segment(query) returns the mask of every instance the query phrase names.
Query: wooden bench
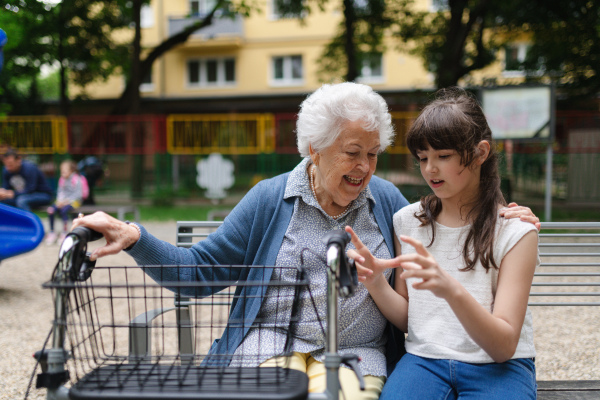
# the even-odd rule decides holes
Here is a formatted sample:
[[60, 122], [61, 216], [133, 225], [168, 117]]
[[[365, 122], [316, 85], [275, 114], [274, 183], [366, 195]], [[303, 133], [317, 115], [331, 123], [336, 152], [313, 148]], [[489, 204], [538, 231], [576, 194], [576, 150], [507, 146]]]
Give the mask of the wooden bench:
[[75, 210], [75, 214], [82, 213], [86, 215], [91, 214], [97, 211], [102, 211], [108, 214], [115, 214], [119, 220], [125, 220], [127, 214], [133, 214], [133, 221], [140, 222], [140, 215], [139, 208], [134, 205], [83, 205]]
[[[535, 274], [529, 301], [529, 307], [556, 307], [563, 312], [572, 312], [573, 307], [600, 307], [600, 222], [551, 222], [542, 224], [539, 245], [541, 264]], [[559, 400], [600, 399], [600, 380], [577, 380], [557, 381], [538, 381], [538, 400]], [[177, 226], [176, 246], [188, 247], [207, 236], [221, 225], [223, 221], [178, 221]], [[600, 354], [594, 359], [588, 359], [589, 363], [600, 363]], [[572, 340], [577, 343], [577, 337]]]

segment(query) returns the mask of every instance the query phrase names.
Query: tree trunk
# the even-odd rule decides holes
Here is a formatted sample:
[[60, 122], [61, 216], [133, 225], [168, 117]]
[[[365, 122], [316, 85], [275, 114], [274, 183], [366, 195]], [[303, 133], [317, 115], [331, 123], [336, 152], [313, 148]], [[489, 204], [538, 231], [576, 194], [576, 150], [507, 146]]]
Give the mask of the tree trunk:
[[141, 8], [142, 4], [141, 0], [133, 0], [133, 10], [132, 8], [135, 29], [134, 40], [133, 39], [131, 66], [130, 77], [128, 85], [133, 88], [131, 95], [131, 105], [130, 110], [131, 114], [139, 114], [141, 110], [139, 86], [140, 86], [142, 78], [140, 65], [141, 47], [141, 29], [140, 25], [141, 17]]
[[69, 99], [67, 93], [67, 70], [64, 61], [64, 31], [65, 27], [64, 14], [64, 5], [59, 3], [58, 24], [58, 52], [57, 57], [60, 64], [59, 73], [59, 86], [60, 98], [59, 103], [60, 113], [64, 116], [69, 116]]
[[354, 39], [356, 16], [353, 0], [343, 0], [344, 12], [345, 36], [345, 51], [347, 58], [347, 71], [345, 79], [349, 82], [353, 82], [358, 78], [357, 61], [356, 47], [354, 43]]
[[[139, 68], [138, 75], [140, 78], [150, 73], [153, 63], [161, 56], [178, 45], [185, 43], [194, 32], [211, 24], [214, 14], [225, 2], [225, 0], [219, 0], [211, 12], [201, 20], [189, 26], [182, 31], [168, 38], [152, 50], [139, 64]], [[121, 115], [126, 114], [130, 111], [137, 92], [138, 100], [139, 98], [139, 80], [136, 87], [131, 78], [121, 96], [117, 101], [110, 115]], [[139, 12], [137, 19], [139, 22]]]

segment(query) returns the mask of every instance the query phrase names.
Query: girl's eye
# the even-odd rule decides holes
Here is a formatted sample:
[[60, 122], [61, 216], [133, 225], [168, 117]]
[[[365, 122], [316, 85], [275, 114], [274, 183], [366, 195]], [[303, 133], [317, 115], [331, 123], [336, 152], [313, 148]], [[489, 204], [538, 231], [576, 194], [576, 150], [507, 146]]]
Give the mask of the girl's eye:
[[426, 162], [427, 160], [427, 158], [421, 158], [420, 157], [419, 162], [423, 163], [421, 162]]

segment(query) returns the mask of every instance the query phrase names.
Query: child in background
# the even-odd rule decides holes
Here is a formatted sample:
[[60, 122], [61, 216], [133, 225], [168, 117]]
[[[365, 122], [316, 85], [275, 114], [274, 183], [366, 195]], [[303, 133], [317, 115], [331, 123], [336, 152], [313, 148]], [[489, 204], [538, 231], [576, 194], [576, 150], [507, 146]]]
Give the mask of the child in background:
[[[424, 109], [407, 134], [407, 146], [419, 163], [422, 174], [434, 193], [397, 212], [393, 218], [398, 257], [391, 260], [375, 259], [351, 229], [347, 228], [357, 249], [347, 252], [356, 262], [360, 278], [387, 319], [408, 334], [405, 345], [407, 352], [398, 363], [384, 386], [380, 399], [536, 399], [536, 387], [532, 319], [527, 304], [535, 267], [539, 264], [536, 226], [516, 219], [502, 219], [498, 211], [506, 204], [500, 189], [498, 163], [491, 132], [481, 108], [474, 98], [460, 88], [441, 90], [437, 98]], [[401, 268], [392, 288], [382, 273], [386, 268]]]
[[68, 231], [70, 215], [77, 208], [82, 204], [83, 200], [86, 196], [87, 184], [84, 177], [77, 172], [77, 167], [74, 161], [70, 160], [64, 160], [60, 166], [60, 172], [61, 176], [58, 183], [57, 196], [55, 203], [47, 209], [48, 214], [50, 231], [45, 239], [48, 245], [54, 244], [57, 240], [57, 235], [54, 231], [54, 218], [57, 211], [59, 213], [63, 222], [63, 230], [58, 241], [62, 242]]

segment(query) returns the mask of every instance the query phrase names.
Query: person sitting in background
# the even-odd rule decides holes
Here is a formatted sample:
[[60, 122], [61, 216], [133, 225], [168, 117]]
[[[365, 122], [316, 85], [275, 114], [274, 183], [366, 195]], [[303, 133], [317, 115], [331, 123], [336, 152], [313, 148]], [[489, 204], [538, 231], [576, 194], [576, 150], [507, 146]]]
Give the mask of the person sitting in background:
[[2, 173], [2, 187], [0, 190], [0, 202], [7, 205], [19, 208], [26, 211], [31, 211], [32, 208], [45, 206], [51, 203], [53, 192], [41, 170], [32, 162], [22, 159], [21, 155], [14, 149], [8, 148], [2, 158], [4, 165]]
[[[259, 266], [305, 266], [317, 309], [312, 309], [309, 291], [300, 292], [302, 308], [298, 325], [302, 327], [292, 346], [291, 367], [307, 373], [309, 380], [309, 393], [321, 393], [326, 389], [325, 337], [320, 328], [319, 315], [326, 315], [327, 266], [323, 259], [327, 247], [321, 239], [332, 230], [350, 226], [364, 239], [365, 246], [377, 257], [388, 259], [395, 255], [392, 219], [395, 212], [409, 204], [394, 184], [374, 175], [379, 154], [391, 145], [394, 133], [387, 105], [383, 98], [367, 85], [347, 82], [333, 85], [324, 85], [302, 102], [297, 123], [298, 149], [303, 159], [292, 171], [260, 182], [251, 189], [231, 212], [218, 230], [190, 248], [179, 248], [152, 236], [143, 226], [122, 222], [102, 212], [74, 220], [73, 227], [85, 226], [103, 234], [108, 244], [93, 251], [90, 258], [94, 259], [126, 250], [139, 265], [215, 265], [208, 277], [200, 267], [195, 274], [178, 276], [181, 269], [168, 267], [145, 271], [156, 280], [176, 281], [199, 280], [210, 281], [224, 276], [233, 280], [262, 280], [265, 273], [272, 279], [289, 279], [278, 275], [278, 269]], [[361, 392], [355, 373], [345, 367], [340, 369], [341, 392], [346, 400], [378, 398], [387, 375], [387, 363], [396, 364], [404, 337], [403, 333], [392, 334], [387, 322], [363, 285], [359, 285], [351, 299], [341, 303], [338, 316], [339, 350], [341, 354], [356, 354], [362, 359], [360, 366], [367, 388]], [[257, 330], [244, 331], [243, 327], [231, 326], [226, 333], [234, 340], [220, 340], [213, 350], [220, 354], [233, 354], [244, 346], [257, 346]], [[251, 321], [269, 317], [268, 311], [274, 298], [267, 293], [264, 303], [251, 307], [239, 307], [233, 310], [231, 318]], [[511, 215], [539, 222], [529, 209], [517, 208]], [[227, 265], [246, 265], [231, 276]], [[261, 365], [273, 365], [274, 359], [256, 361]], [[248, 295], [255, 295], [261, 288], [255, 285]], [[387, 279], [393, 274], [391, 269], [385, 272]], [[277, 304], [277, 307], [291, 307], [291, 304]], [[305, 247], [314, 250], [310, 252], [301, 253]], [[271, 332], [275, 335], [285, 335], [281, 332]]]
[[57, 239], [57, 235], [54, 230], [54, 220], [56, 212], [59, 213], [63, 222], [63, 230], [60, 236], [59, 242], [62, 242], [68, 231], [70, 216], [82, 203], [86, 195], [88, 185], [84, 177], [79, 174], [75, 162], [71, 160], [64, 160], [60, 166], [60, 176], [58, 184], [56, 201], [47, 209], [49, 221], [49, 232], [46, 238], [46, 244], [50, 245], [55, 243]]

